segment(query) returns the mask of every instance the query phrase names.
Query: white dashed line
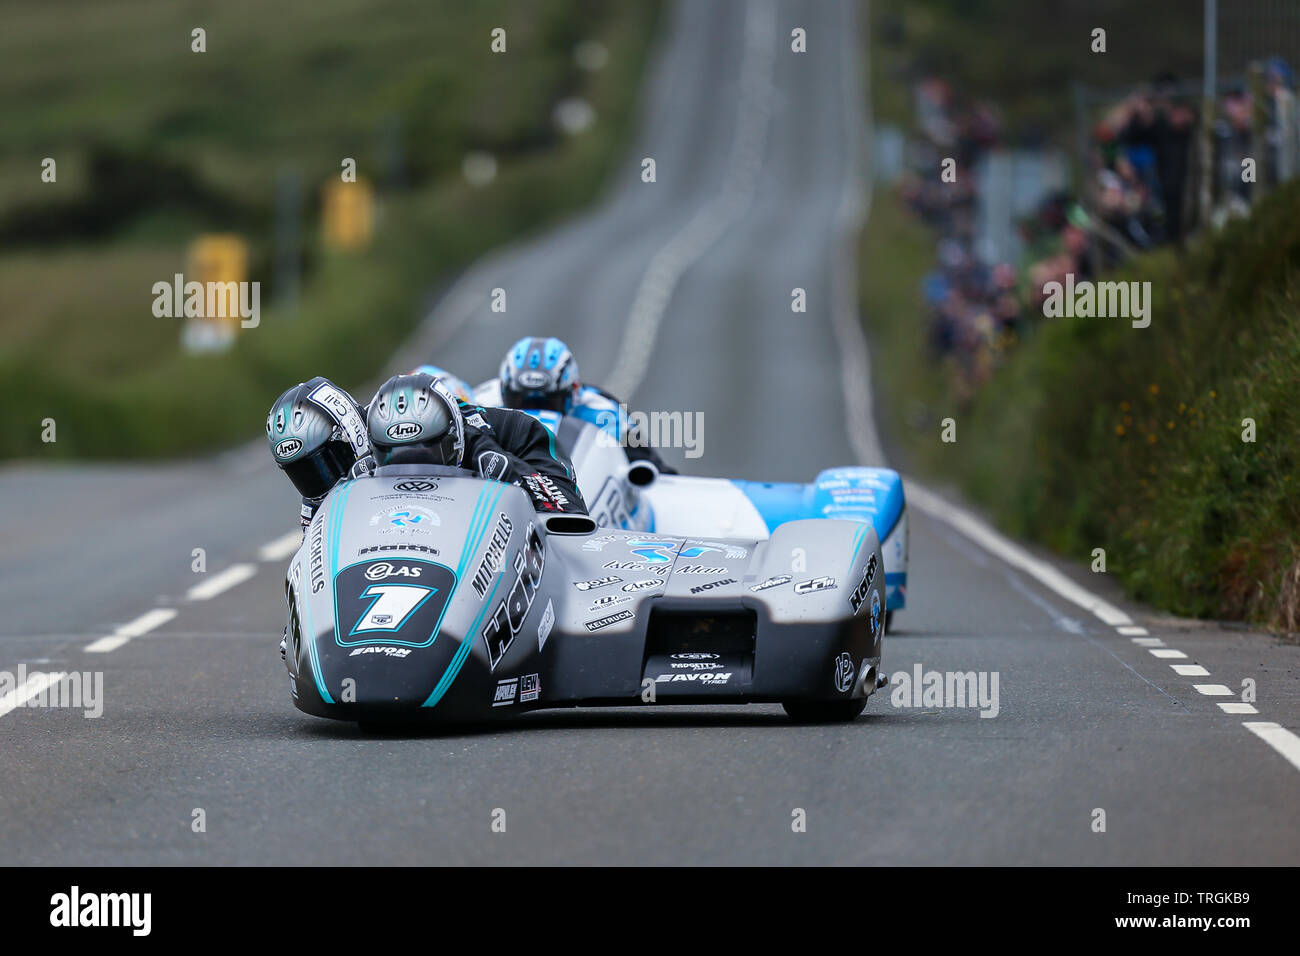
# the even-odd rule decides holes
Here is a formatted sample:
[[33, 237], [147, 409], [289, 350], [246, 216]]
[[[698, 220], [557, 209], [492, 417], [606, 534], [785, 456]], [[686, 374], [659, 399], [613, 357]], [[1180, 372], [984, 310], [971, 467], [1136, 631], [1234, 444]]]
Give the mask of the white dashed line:
[[21, 706], [28, 700], [54, 684], [58, 683], [67, 675], [63, 672], [33, 674], [19, 687], [0, 696], [0, 717]]
[[299, 547], [303, 539], [302, 530], [295, 530], [287, 533], [281, 537], [265, 544], [258, 550], [258, 560], [266, 562], [284, 560], [293, 554]]
[[1221, 684], [1193, 684], [1198, 693], [1208, 696], [1232, 696], [1234, 692], [1226, 686]]
[[1209, 676], [1209, 671], [1199, 664], [1174, 664], [1170, 667], [1180, 676], [1199, 677]]
[[1252, 705], [1248, 703], [1238, 702], [1219, 702], [1218, 705], [1225, 713], [1232, 714], [1254, 714], [1258, 713], [1257, 709]]
[[1150, 632], [1145, 628], [1140, 626], [1121, 626], [1117, 628], [1120, 634], [1125, 636], [1146, 635]]
[[1143, 647], [1161, 647], [1165, 644], [1161, 639], [1149, 637], [1136, 637], [1131, 639], [1133, 643]]
[[236, 564], [192, 587], [187, 592], [187, 597], [191, 600], [207, 600], [253, 577], [256, 573], [257, 569], [256, 565], [249, 563]]
[[1272, 747], [1295, 767], [1300, 770], [1300, 737], [1289, 730], [1274, 722], [1244, 722], [1242, 725], [1258, 736]]
[[173, 609], [156, 608], [117, 628], [113, 634], [99, 639], [86, 646], [84, 650], [90, 653], [104, 653], [112, 651], [125, 644], [130, 640], [158, 627], [175, 617], [177, 612]]
[[1149, 653], [1158, 658], [1163, 659], [1184, 659], [1188, 656], [1184, 652], [1172, 649], [1154, 649], [1149, 649]]

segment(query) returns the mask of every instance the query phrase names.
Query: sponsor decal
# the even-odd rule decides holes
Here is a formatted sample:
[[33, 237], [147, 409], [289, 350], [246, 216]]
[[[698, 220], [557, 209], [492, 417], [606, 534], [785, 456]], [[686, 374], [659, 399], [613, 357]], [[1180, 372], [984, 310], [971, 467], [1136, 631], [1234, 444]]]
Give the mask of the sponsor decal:
[[625, 584], [621, 590], [625, 592], [636, 592], [661, 586], [664, 582], [660, 579], [641, 579]]
[[548, 375], [542, 371], [534, 370], [526, 370], [518, 375], [518, 379], [519, 383], [522, 387], [530, 389], [541, 388], [547, 385], [549, 381]]
[[407, 506], [384, 510], [371, 517], [369, 521], [370, 526], [379, 528], [378, 534], [395, 534], [400, 533], [423, 534], [431, 533], [432, 528], [440, 525], [440, 518], [436, 513], [417, 506], [407, 505]]
[[510, 678], [498, 681], [495, 690], [492, 707], [514, 705], [518, 686], [518, 678]]
[[604, 628], [621, 621], [633, 619], [634, 615], [631, 610], [623, 610], [613, 614], [591, 621], [585, 622], [585, 627], [590, 631], [595, 631]]
[[570, 502], [567, 497], [550, 477], [540, 473], [526, 474], [522, 479], [535, 502], [547, 511], [563, 511]]
[[870, 612], [872, 632], [877, 640], [880, 638], [883, 628], [883, 617], [879, 592], [874, 590], [872, 596]]
[[541, 652], [552, 629], [555, 618], [552, 599], [548, 599], [546, 607], [539, 623], [537, 633], [539, 654]]
[[324, 523], [318, 514], [311, 532], [311, 542], [309, 548], [309, 571], [312, 594], [317, 593], [323, 589], [326, 583], [323, 565], [323, 533]]
[[749, 553], [747, 548], [720, 542], [710, 542], [688, 541], [687, 546], [679, 552], [681, 557], [690, 558], [697, 557], [707, 552], [722, 552], [727, 559], [742, 559], [747, 557]]
[[415, 493], [428, 492], [438, 488], [438, 484], [436, 481], [427, 479], [409, 479], [398, 482], [393, 486], [396, 491]]
[[654, 682], [688, 682], [693, 681], [715, 685], [727, 684], [733, 672], [720, 673], [716, 672], [693, 672], [691, 673], [675, 673], [663, 674], [656, 677]]
[[393, 441], [402, 442], [414, 440], [423, 432], [422, 424], [415, 422], [397, 422], [387, 428], [385, 432], [386, 436]]
[[715, 661], [672, 661], [669, 666], [675, 669], [706, 670], [721, 669], [724, 665]]
[[856, 615], [867, 598], [868, 593], [873, 593], [870, 589], [875, 577], [877, 566], [877, 559], [874, 551], [870, 556], [859, 584], [850, 595], [849, 601], [853, 614]]
[[304, 448], [301, 440], [296, 438], [286, 438], [275, 445], [274, 453], [277, 458], [286, 459], [291, 458]]
[[799, 583], [794, 586], [794, 592], [800, 594], [807, 594], [836, 588], [836, 586], [834, 578], [823, 576]]
[[388, 646], [369, 645], [355, 648], [350, 652], [349, 657], [377, 654], [387, 657], [401, 659], [410, 655], [411, 649], [407, 648]]
[[492, 578], [503, 569], [506, 551], [512, 533], [513, 525], [506, 513], [502, 512], [498, 516], [498, 522], [488, 546], [485, 556], [471, 582], [480, 599], [485, 597]]
[[672, 660], [716, 660], [720, 658], [720, 654], [709, 652], [680, 652], [669, 655]]
[[694, 594], [702, 592], [737, 583], [735, 579], [730, 578], [708, 583], [691, 588], [689, 593]]
[[852, 684], [855, 670], [851, 656], [846, 652], [841, 652], [835, 660], [833, 680], [836, 690], [841, 693], [848, 692]]
[[369, 566], [365, 572], [365, 578], [370, 581], [377, 581], [392, 577], [420, 578], [422, 570], [420, 565], [407, 563], [395, 564], [387, 562], [379, 562]]
[[535, 526], [531, 522], [524, 534], [524, 545], [515, 555], [512, 564], [516, 577], [508, 593], [497, 605], [493, 614], [484, 626], [482, 633], [487, 650], [491, 670], [493, 670], [508, 651], [527, 618], [537, 594], [543, 572], [545, 555], [542, 543]]
[[[607, 477], [598, 494], [588, 500], [590, 516], [599, 527], [629, 527], [633, 522], [623, 487], [615, 479]], [[587, 542], [588, 545], [593, 541], [600, 542], [591, 547], [584, 546], [585, 550], [599, 551], [605, 543], [618, 539], [625, 540], [631, 536], [626, 534], [618, 536], [608, 535]]]
[[676, 551], [682, 542], [675, 540], [639, 539], [628, 542], [631, 552], [639, 557], [645, 562], [662, 564], [671, 563], [674, 558]]
[[632, 598], [616, 594], [611, 594], [597, 599], [593, 603], [588, 609], [590, 611], [598, 611], [606, 608], [620, 605], [631, 601]]
[[620, 582], [622, 579], [616, 576], [607, 576], [602, 578], [588, 581], [574, 582], [574, 587], [580, 591], [587, 591], [596, 589]]
[[369, 444], [368, 431], [364, 420], [352, 401], [338, 389], [325, 382], [313, 390], [308, 397], [312, 401], [330, 413], [343, 429], [358, 457], [363, 456], [369, 452]]
[[540, 695], [540, 678], [538, 674], [524, 675], [519, 680], [519, 700], [521, 703], [534, 701], [538, 699]]
[[501, 480], [507, 472], [509, 462], [504, 454], [493, 451], [486, 451], [479, 454], [477, 461], [480, 475], [485, 479]]
[[681, 574], [717, 574], [726, 573], [728, 569], [724, 567], [692, 565], [674, 567], [674, 573]]
[[476, 412], [466, 418], [467, 423], [475, 427], [485, 430], [489, 430], [490, 426], [485, 420], [480, 413]]
[[415, 543], [401, 543], [370, 546], [358, 549], [358, 556], [379, 552], [396, 551], [411, 551], [436, 555], [440, 553], [436, 547]]
[[601, 566], [605, 569], [639, 571], [662, 575], [667, 573], [669, 569], [669, 565], [647, 566], [640, 562], [610, 561]]
[[750, 587], [751, 592], [757, 592], [773, 588], [792, 582], [792, 575], [788, 574], [784, 574], [772, 577], [756, 585]]
[[588, 551], [601, 551], [607, 544], [617, 541], [629, 539], [630, 535], [623, 533], [608, 533], [602, 535], [590, 538], [583, 543], [582, 549]]
[[339, 646], [366, 645], [420, 647], [433, 643], [448, 598], [454, 589], [457, 578], [452, 570], [431, 560], [410, 558], [381, 561], [361, 560], [339, 571], [333, 582], [335, 602], [335, 638]]

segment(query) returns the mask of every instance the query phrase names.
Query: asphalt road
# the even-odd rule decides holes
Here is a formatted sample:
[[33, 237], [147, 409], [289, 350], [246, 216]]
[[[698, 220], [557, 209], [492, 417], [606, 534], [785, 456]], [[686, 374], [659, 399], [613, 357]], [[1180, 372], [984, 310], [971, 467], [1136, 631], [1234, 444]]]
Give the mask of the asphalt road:
[[[1100, 576], [1038, 556], [1042, 566], [1103, 596], [1149, 632], [1143, 646], [931, 513], [912, 507], [911, 602], [885, 641], [885, 671], [975, 671], [999, 678], [996, 717], [968, 707], [897, 706], [883, 690], [852, 725], [793, 727], [776, 707], [588, 710], [533, 714], [494, 730], [375, 739], [294, 710], [276, 645], [283, 619], [282, 558], [259, 558], [259, 547], [295, 529], [297, 498], [260, 448], [248, 448], [208, 461], [156, 466], [50, 468], [34, 464], [0, 470], [0, 668], [104, 672], [103, 715], [25, 706], [0, 715], [0, 860], [22, 864], [687, 863], [1295, 864], [1300, 861], [1300, 768], [1242, 723], [1261, 720], [1300, 729], [1300, 650], [1257, 633], [1171, 620], [1117, 599]], [[870, 391], [844, 323], [852, 317], [846, 240], [859, 216], [867, 124], [855, 11], [844, 4], [682, 3], [671, 13], [649, 74], [639, 136], [606, 199], [588, 214], [476, 265], [439, 303], [393, 369], [430, 359], [474, 381], [489, 376], [512, 339], [531, 332], [563, 335], [577, 350], [586, 378], [625, 389], [632, 408], [703, 413], [704, 456], [681, 462], [692, 473], [806, 481], [821, 468], [879, 456], [865, 407]], [[1243, 679], [1255, 680], [1257, 716], [1230, 715], [1195, 684], [1222, 683], [1238, 695]], [[85, 649], [116, 632], [158, 607], [176, 615], [104, 653]], [[188, 591], [245, 564], [251, 576], [208, 598]], [[790, 30], [807, 29], [808, 53], [790, 53]], [[506, 313], [487, 309], [491, 289], [507, 289]], [[642, 158], [656, 159], [656, 183], [641, 182]], [[793, 288], [806, 290], [807, 312], [791, 312]], [[1174, 672], [1170, 662], [1204, 667], [1201, 679]], [[205, 574], [193, 571], [194, 549], [204, 548]], [[492, 831], [495, 810], [505, 811], [506, 832]]]

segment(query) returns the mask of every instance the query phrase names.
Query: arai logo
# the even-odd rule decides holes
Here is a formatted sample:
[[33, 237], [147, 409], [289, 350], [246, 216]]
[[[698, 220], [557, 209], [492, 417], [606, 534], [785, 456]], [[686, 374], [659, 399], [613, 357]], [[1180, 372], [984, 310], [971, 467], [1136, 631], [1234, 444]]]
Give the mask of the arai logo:
[[295, 438], [288, 438], [281, 441], [275, 446], [274, 453], [276, 457], [287, 459], [298, 453], [302, 449], [303, 445], [302, 440]]
[[548, 383], [548, 376], [543, 372], [534, 370], [530, 370], [520, 374], [518, 378], [520, 384], [526, 388], [540, 388], [544, 386]]
[[423, 429], [419, 423], [413, 422], [398, 422], [388, 427], [386, 433], [387, 437], [396, 441], [406, 441], [411, 440], [420, 435]]

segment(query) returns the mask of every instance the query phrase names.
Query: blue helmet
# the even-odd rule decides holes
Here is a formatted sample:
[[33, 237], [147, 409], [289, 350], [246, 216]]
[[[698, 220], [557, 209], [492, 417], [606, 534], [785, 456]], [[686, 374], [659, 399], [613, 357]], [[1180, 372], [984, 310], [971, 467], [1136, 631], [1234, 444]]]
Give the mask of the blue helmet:
[[566, 344], [557, 338], [526, 337], [516, 342], [502, 361], [499, 374], [502, 402], [505, 407], [517, 409], [547, 409], [561, 413], [568, 413], [580, 386], [577, 363]]

